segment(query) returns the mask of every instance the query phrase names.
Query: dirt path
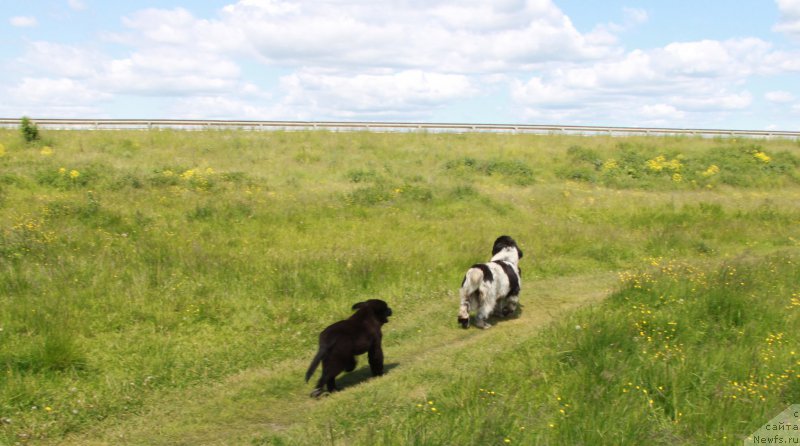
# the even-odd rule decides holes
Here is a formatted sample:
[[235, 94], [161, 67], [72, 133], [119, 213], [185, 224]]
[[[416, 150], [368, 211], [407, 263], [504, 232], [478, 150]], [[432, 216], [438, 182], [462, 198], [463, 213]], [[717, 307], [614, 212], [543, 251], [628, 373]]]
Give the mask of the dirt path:
[[[413, 339], [392, 345], [390, 339], [385, 346], [388, 374], [380, 379], [367, 380], [369, 373], [362, 360], [357, 370], [338, 381], [345, 390], [331, 397], [315, 400], [308, 397], [312, 385], [304, 383], [302, 378], [310, 356], [285, 361], [272, 368], [250, 369], [208, 386], [174, 393], [150, 403], [142, 414], [117, 420], [107, 420], [97, 429], [67, 438], [58, 444], [77, 445], [165, 444], [207, 445], [248, 444], [268, 433], [288, 432], [300, 429], [314, 413], [345, 399], [357, 399], [360, 392], [370, 386], [386, 387], [386, 393], [408, 401], [424, 397], [427, 387], [417, 378], [427, 370], [450, 370], [458, 367], [457, 357], [472, 348], [494, 350], [509, 348], [531, 336], [566, 311], [602, 300], [618, 281], [616, 273], [599, 273], [524, 283], [523, 297], [524, 309], [519, 318], [501, 322], [489, 330], [462, 330], [455, 325], [456, 302], [452, 296], [435, 303], [433, 314], [410, 315], [393, 325], [399, 330], [407, 329], [424, 317], [440, 317], [453, 324], [433, 330], [420, 330]], [[392, 334], [387, 329], [387, 339]]]

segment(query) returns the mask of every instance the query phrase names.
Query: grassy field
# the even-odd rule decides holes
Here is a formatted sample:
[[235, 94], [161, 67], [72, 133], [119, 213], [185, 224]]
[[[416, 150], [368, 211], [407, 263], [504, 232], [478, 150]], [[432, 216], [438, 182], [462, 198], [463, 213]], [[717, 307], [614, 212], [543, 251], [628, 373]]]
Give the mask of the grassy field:
[[[16, 130], [0, 131], [0, 444], [399, 444], [736, 444], [800, 397], [800, 149], [797, 141], [540, 135], [298, 132], [43, 131], [38, 142], [25, 143]], [[314, 401], [302, 375], [315, 351], [319, 330], [348, 315], [351, 304], [369, 298], [386, 299], [396, 313], [383, 331], [388, 375], [371, 381], [364, 358], [355, 372], [340, 379], [345, 391]], [[457, 328], [457, 289], [466, 267], [489, 257], [492, 240], [503, 233], [513, 236], [523, 247], [522, 315], [484, 331]]]

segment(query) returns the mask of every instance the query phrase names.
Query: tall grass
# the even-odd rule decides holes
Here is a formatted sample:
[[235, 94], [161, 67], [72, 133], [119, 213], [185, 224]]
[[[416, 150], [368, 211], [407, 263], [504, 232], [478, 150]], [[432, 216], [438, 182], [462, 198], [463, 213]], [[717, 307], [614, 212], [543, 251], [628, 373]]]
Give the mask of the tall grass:
[[[417, 331], [411, 320], [393, 342], [412, 346], [455, 329], [453, 293], [465, 266], [486, 259], [489, 242], [503, 232], [521, 241], [526, 255], [522, 265], [525, 282], [639, 267], [644, 258], [716, 260], [747, 252], [754, 255], [797, 246], [799, 221], [797, 159], [800, 149], [794, 141], [764, 141], [755, 146], [738, 141], [679, 138], [615, 138], [558, 136], [334, 133], [322, 132], [95, 132], [43, 131], [37, 144], [25, 143], [14, 130], [0, 133], [0, 281], [0, 441], [11, 443], [58, 439], [144, 412], [165, 395], [220, 382], [239, 373], [302, 358], [314, 350], [318, 330], [346, 314], [353, 302], [374, 296], [389, 301], [399, 314], [414, 314], [428, 331]], [[743, 169], [731, 176], [752, 175], [748, 180], [689, 181], [689, 160], [697, 160], [695, 172], [713, 160], [721, 171]], [[595, 157], [639, 172], [613, 181], [602, 179], [603, 164], [583, 165]], [[665, 164], [680, 158], [685, 181], [648, 171], [648, 161]], [[477, 412], [490, 397], [476, 389], [464, 403], [464, 416]], [[410, 427], [430, 414], [414, 407], [404, 420]], [[517, 345], [506, 359], [533, 357], [530, 350]], [[535, 292], [526, 293], [522, 303], [535, 309]], [[497, 379], [518, 369], [490, 369]], [[509, 395], [507, 383], [498, 381], [496, 392]], [[427, 308], [440, 319], [432, 320], [418, 308]], [[574, 169], [589, 169], [586, 176], [574, 175]], [[419, 380], [436, 382], [437, 373]]]

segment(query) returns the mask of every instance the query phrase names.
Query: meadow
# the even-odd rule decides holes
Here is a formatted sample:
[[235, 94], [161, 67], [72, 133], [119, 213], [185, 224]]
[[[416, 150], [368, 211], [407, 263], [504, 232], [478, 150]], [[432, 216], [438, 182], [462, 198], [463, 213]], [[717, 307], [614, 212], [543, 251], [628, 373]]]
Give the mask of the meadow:
[[[181, 131], [41, 131], [40, 139], [28, 143], [13, 128], [0, 135], [0, 444], [249, 444], [253, 445], [720, 444], [736, 444], [789, 405], [800, 401], [800, 142], [787, 140], [486, 134]], [[349, 315], [351, 304], [370, 298], [385, 299], [395, 311], [383, 334], [388, 374], [371, 380], [363, 358], [355, 372], [342, 378], [343, 391], [315, 401], [302, 375], [315, 351], [319, 330]], [[485, 331], [457, 327], [458, 287], [466, 267], [489, 258], [492, 241], [500, 234], [512, 235], [522, 246], [522, 313]]]

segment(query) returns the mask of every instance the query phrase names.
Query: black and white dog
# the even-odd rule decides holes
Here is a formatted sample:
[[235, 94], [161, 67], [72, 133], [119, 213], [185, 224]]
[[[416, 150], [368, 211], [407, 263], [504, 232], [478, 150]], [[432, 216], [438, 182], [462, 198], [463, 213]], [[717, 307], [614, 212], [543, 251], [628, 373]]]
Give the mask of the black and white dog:
[[469, 327], [469, 314], [471, 309], [476, 309], [475, 326], [485, 329], [491, 326], [487, 321], [490, 315], [507, 317], [516, 311], [519, 301], [519, 295], [521, 283], [521, 276], [518, 264], [523, 255], [516, 243], [511, 237], [505, 235], [500, 237], [495, 241], [490, 262], [473, 265], [466, 273], [460, 289], [460, 307], [458, 317], [458, 321], [464, 329]]

